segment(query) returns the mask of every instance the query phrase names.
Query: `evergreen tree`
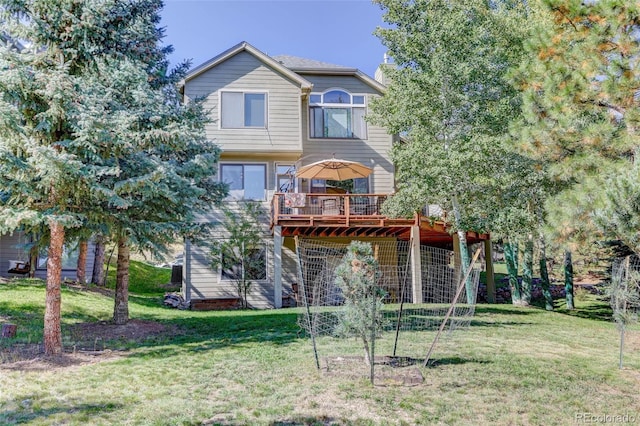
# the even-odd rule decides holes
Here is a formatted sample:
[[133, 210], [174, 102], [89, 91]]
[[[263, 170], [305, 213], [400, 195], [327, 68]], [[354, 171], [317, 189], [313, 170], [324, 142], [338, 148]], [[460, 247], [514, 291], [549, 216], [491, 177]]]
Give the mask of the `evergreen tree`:
[[79, 143], [76, 133], [83, 108], [83, 98], [78, 89], [83, 83], [84, 76], [93, 69], [97, 58], [112, 55], [144, 55], [144, 43], [134, 43], [135, 27], [132, 23], [145, 17], [142, 11], [119, 2], [109, 2], [33, 0], [29, 1], [1, 0], [0, 5], [0, 32], [9, 42], [0, 45], [0, 171], [0, 185], [5, 193], [0, 206], [0, 231], [11, 231], [19, 227], [28, 231], [46, 224], [49, 229], [49, 245], [47, 267], [47, 284], [44, 326], [44, 345], [46, 354], [56, 354], [62, 351], [60, 320], [60, 293], [61, 260], [66, 228], [80, 225], [86, 217], [85, 206], [95, 193], [101, 190], [97, 177], [110, 172], [87, 161], [94, 155], [96, 143]]
[[[588, 246], [584, 242], [603, 238], [602, 232], [612, 231], [593, 220], [595, 211], [607, 215], [611, 207], [627, 203], [620, 193], [605, 197], [606, 188], [635, 163], [638, 149], [637, 128], [640, 117], [637, 96], [640, 79], [637, 64], [640, 46], [638, 38], [640, 7], [637, 2], [624, 2], [612, 0], [585, 2], [578, 0], [546, 0], [527, 48], [528, 54], [519, 71], [519, 86], [524, 92], [525, 125], [522, 130], [525, 153], [547, 165], [549, 175], [562, 189], [547, 206], [549, 223], [557, 229], [557, 235], [565, 240], [573, 240]], [[636, 236], [638, 230], [632, 228], [609, 235], [631, 242]]]
[[[385, 207], [388, 215], [405, 216], [421, 209], [426, 204], [438, 204], [452, 213], [452, 227], [460, 236], [463, 270], [468, 269], [469, 259], [466, 240], [466, 229], [487, 230], [488, 199], [495, 196], [493, 159], [502, 157], [505, 153], [501, 140], [506, 134], [506, 123], [518, 114], [519, 108], [517, 94], [506, 78], [507, 69], [519, 60], [523, 20], [522, 9], [517, 5], [497, 2], [489, 6], [486, 1], [476, 0], [465, 1], [421, 0], [409, 2], [401, 0], [376, 0], [385, 11], [384, 19], [391, 27], [375, 31], [394, 59], [398, 69], [384, 69], [390, 82], [387, 92], [371, 105], [374, 120], [392, 132], [404, 135], [403, 141], [394, 146], [392, 157], [397, 167], [398, 196], [392, 197]], [[468, 302], [472, 303], [473, 292], [467, 289]]]
[[[50, 233], [44, 334], [45, 354], [56, 354], [62, 351], [60, 323], [60, 287], [61, 257], [67, 229], [104, 223], [121, 234], [150, 237], [155, 232], [154, 240], [163, 240], [165, 229], [184, 230], [183, 221], [190, 220], [190, 205], [181, 205], [181, 201], [197, 200], [192, 208], [195, 212], [212, 197], [204, 195], [210, 187], [214, 197], [221, 193], [210, 178], [210, 168], [217, 158], [217, 148], [204, 140], [203, 123], [207, 120], [199, 104], [180, 106], [177, 90], [171, 88], [184, 66], [173, 75], [166, 72], [168, 48], [158, 48], [163, 31], [158, 28], [160, 0], [144, 0], [95, 2], [87, 0], [0, 0], [0, 31], [7, 40], [21, 40], [0, 45], [0, 184], [5, 195], [0, 200], [0, 231], [10, 231], [20, 227], [27, 230], [48, 226]], [[162, 225], [145, 227], [138, 220], [161, 218]], [[159, 205], [165, 209], [181, 206], [174, 215], [160, 214], [155, 210]], [[141, 173], [128, 175], [126, 171], [135, 169]], [[182, 148], [179, 155], [171, 151], [176, 147]], [[127, 216], [124, 211], [136, 212]]]
[[374, 340], [382, 329], [384, 317], [382, 300], [385, 294], [377, 285], [380, 274], [378, 263], [374, 256], [371, 244], [353, 240], [347, 248], [347, 252], [344, 256], [342, 261], [335, 270], [336, 278], [336, 284], [344, 297], [344, 306], [338, 317], [338, 321], [335, 331], [336, 335], [345, 337], [354, 336], [362, 341], [365, 359], [368, 365], [373, 365]]
[[[149, 69], [161, 69], [158, 63], [151, 67], [138, 61], [127, 59], [99, 65], [91, 85], [102, 87], [112, 101], [108, 110], [99, 115], [93, 114], [89, 108], [83, 122], [88, 123], [86, 137], [92, 139], [96, 130], [108, 129], [107, 136], [111, 142], [111, 154], [99, 157], [100, 165], [117, 171], [103, 177], [100, 182], [105, 189], [95, 204], [99, 209], [98, 217], [103, 220], [104, 214], [118, 248], [118, 271], [116, 285], [116, 305], [114, 309], [114, 321], [120, 325], [128, 320], [127, 302], [128, 298], [128, 265], [131, 248], [156, 252], [188, 235], [192, 237], [203, 229], [196, 222], [196, 215], [209, 209], [225, 195], [225, 187], [214, 179], [215, 164], [219, 155], [219, 148], [205, 138], [205, 125], [209, 120], [199, 100], [182, 105], [177, 83], [183, 76], [184, 68], [178, 68], [174, 73], [149, 75]], [[96, 107], [101, 107], [102, 92], [92, 99]]]

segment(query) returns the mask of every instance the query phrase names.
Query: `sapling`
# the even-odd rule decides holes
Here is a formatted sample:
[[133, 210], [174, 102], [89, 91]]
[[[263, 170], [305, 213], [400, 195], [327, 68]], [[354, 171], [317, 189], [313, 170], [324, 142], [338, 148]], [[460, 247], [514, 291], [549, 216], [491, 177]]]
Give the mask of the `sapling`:
[[375, 338], [383, 327], [383, 304], [384, 292], [376, 285], [380, 275], [378, 262], [375, 257], [370, 244], [354, 240], [348, 247], [342, 262], [336, 269], [336, 285], [341, 289], [344, 300], [343, 310], [339, 313], [339, 320], [335, 329], [335, 334], [339, 336], [354, 336], [361, 339], [367, 364], [372, 366], [373, 360], [372, 354]]

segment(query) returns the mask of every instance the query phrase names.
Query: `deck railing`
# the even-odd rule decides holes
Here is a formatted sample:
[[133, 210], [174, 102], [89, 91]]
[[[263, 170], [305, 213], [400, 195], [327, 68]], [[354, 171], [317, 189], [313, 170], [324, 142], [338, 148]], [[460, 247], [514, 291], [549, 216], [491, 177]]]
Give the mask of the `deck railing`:
[[273, 222], [277, 224], [279, 220], [300, 217], [322, 217], [353, 218], [382, 217], [381, 206], [388, 196], [384, 194], [340, 194], [318, 193], [275, 193], [272, 202]]

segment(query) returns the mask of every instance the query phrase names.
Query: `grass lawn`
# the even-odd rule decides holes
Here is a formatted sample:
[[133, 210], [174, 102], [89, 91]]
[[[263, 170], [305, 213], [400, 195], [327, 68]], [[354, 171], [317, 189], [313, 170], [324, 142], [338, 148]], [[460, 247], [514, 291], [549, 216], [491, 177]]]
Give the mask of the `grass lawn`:
[[[502, 305], [479, 305], [470, 327], [443, 338], [432, 356], [436, 365], [420, 370], [426, 381], [414, 386], [388, 384], [373, 386], [364, 378], [325, 374], [316, 369], [310, 340], [298, 335], [297, 310], [201, 312], [172, 310], [161, 305], [162, 290], [153, 292], [145, 285], [139, 293], [133, 284], [129, 313], [139, 324], [156, 323], [165, 326], [165, 331], [143, 340], [122, 334], [92, 345], [97, 352], [79, 350], [88, 344], [77, 325], [110, 320], [114, 303], [108, 295], [74, 288], [63, 288], [63, 334], [66, 349], [76, 351], [55, 359], [32, 358], [24, 361], [15, 355], [15, 349], [41, 340], [45, 286], [39, 281], [17, 280], [0, 286], [0, 323], [10, 321], [18, 324], [18, 337], [0, 342], [0, 424], [191, 425], [207, 424], [240, 425], [354, 424], [359, 425], [395, 424], [464, 425], [571, 424], [597, 416], [626, 415], [640, 423], [640, 331], [637, 327], [627, 333], [625, 368], [618, 370], [618, 335], [606, 304], [591, 295], [578, 303], [578, 309], [569, 313], [559, 301], [555, 312]], [[424, 354], [433, 336], [414, 332], [403, 332], [401, 350]], [[334, 355], [347, 355], [357, 346], [334, 340]], [[385, 334], [376, 353], [388, 354], [393, 338]]]

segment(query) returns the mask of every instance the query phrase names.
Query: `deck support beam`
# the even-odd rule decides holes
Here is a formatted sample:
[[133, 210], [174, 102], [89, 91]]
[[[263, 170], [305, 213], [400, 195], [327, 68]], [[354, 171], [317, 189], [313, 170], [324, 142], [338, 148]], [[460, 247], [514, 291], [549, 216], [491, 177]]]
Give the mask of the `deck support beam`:
[[274, 226], [273, 230], [274, 234], [274, 305], [275, 308], [282, 308], [282, 246], [283, 242], [282, 231], [282, 226]]
[[411, 267], [412, 289], [412, 303], [423, 303], [422, 273], [421, 261], [420, 242], [420, 227], [415, 225], [411, 227]]

